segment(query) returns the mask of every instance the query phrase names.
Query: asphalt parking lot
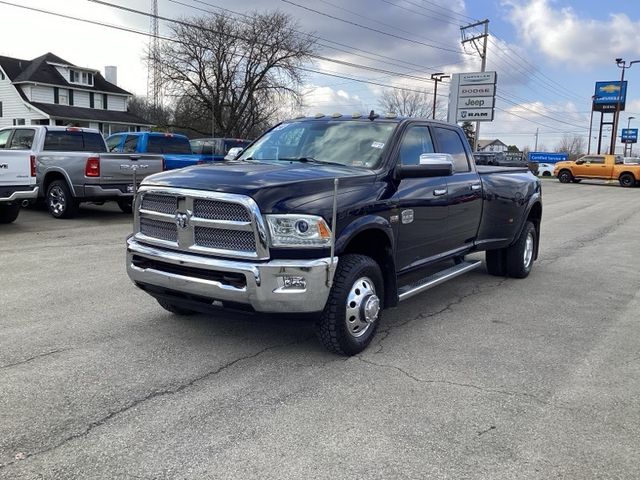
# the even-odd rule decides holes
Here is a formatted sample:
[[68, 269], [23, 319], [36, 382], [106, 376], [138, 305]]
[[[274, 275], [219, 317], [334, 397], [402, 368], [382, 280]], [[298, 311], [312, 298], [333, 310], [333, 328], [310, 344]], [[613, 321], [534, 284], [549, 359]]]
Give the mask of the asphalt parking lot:
[[130, 218], [114, 206], [88, 206], [76, 220], [53, 220], [45, 211], [24, 210], [15, 224], [0, 226], [0, 479], [260, 479], [311, 478], [344, 479], [435, 478], [632, 479], [640, 476], [640, 190], [599, 182], [564, 185], [545, 179], [541, 255], [527, 280], [493, 278], [481, 269], [411, 299], [386, 313], [375, 343], [360, 356], [343, 359], [323, 350], [306, 322], [246, 317], [173, 317], [130, 283], [124, 268], [124, 237], [131, 231]]

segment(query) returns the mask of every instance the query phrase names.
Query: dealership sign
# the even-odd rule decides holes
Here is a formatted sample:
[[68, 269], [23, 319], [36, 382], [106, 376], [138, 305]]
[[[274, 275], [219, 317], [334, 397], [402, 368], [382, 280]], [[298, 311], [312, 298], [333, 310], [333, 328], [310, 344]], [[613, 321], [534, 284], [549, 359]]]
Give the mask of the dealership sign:
[[620, 102], [620, 111], [624, 110], [625, 106], [627, 86], [627, 82], [613, 81], [608, 82], [596, 82], [592, 108], [595, 111], [608, 112], [615, 112], [617, 108], [618, 102]]
[[622, 143], [637, 143], [638, 139], [638, 129], [622, 129], [621, 135], [621, 139]]
[[450, 88], [449, 101], [448, 121], [452, 123], [468, 121], [492, 121], [494, 117], [494, 112], [497, 76], [495, 71], [489, 72], [475, 72], [469, 73], [453, 74]]
[[551, 163], [555, 163], [559, 161], [568, 161], [568, 153], [560, 153], [538, 152], [531, 152], [527, 155], [530, 162]]

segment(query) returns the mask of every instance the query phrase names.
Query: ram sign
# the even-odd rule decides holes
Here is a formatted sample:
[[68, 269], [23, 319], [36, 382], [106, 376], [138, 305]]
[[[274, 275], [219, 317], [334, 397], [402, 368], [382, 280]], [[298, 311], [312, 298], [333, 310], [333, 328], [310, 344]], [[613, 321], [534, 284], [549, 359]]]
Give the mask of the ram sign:
[[449, 101], [448, 121], [452, 123], [456, 122], [473, 121], [492, 121], [494, 117], [494, 112], [497, 74], [493, 71], [489, 72], [480, 72], [453, 74], [450, 88]]

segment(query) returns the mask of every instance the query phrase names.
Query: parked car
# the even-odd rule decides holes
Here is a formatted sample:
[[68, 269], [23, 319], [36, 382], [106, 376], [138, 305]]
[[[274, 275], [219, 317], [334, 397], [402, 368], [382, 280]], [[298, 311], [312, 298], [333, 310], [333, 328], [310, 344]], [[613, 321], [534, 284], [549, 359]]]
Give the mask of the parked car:
[[245, 148], [251, 144], [251, 140], [226, 138], [200, 138], [191, 140], [190, 142], [193, 153], [199, 155], [199, 159], [204, 162], [209, 163], [215, 161], [222, 161], [231, 148]]
[[555, 165], [550, 163], [538, 163], [538, 174], [539, 176], [550, 177], [554, 175], [554, 171]]
[[124, 132], [110, 135], [106, 140], [109, 153], [110, 152], [149, 154], [163, 155], [164, 161], [165, 169], [169, 170], [204, 163], [200, 158], [200, 156], [193, 153], [188, 139], [185, 135], [159, 132]]
[[70, 218], [76, 215], [80, 202], [94, 202], [117, 201], [122, 211], [131, 213], [133, 192], [145, 176], [162, 171], [162, 157], [157, 155], [121, 154], [107, 154], [105, 140], [98, 130], [85, 128], [72, 128], [53, 126], [30, 126], [10, 128], [1, 131], [10, 130], [20, 131], [25, 139], [20, 149], [15, 150], [15, 155], [31, 163], [31, 174], [35, 170], [38, 195], [44, 199], [51, 215], [57, 218]]
[[534, 175], [538, 175], [538, 163], [528, 161], [524, 158], [524, 154], [521, 152], [474, 152], [474, 157], [477, 165], [501, 166], [516, 167], [527, 167]]
[[127, 272], [134, 284], [155, 298], [163, 308], [178, 315], [221, 308], [280, 313], [313, 313], [320, 341], [331, 351], [352, 355], [364, 350], [374, 337], [382, 310], [436, 285], [481, 266], [481, 261], [465, 260], [465, 254], [485, 250], [488, 272], [497, 276], [527, 277], [538, 254], [542, 210], [540, 181], [525, 168], [477, 167], [461, 127], [431, 120], [382, 118], [372, 113], [369, 117], [303, 118], [282, 123], [262, 135], [236, 160], [159, 174], [146, 178], [135, 201], [134, 232], [127, 240]]
[[36, 200], [38, 193], [38, 187], [36, 183], [36, 169], [35, 156], [32, 147], [35, 130], [27, 128], [2, 128], [0, 132], [0, 223], [10, 223], [16, 220], [19, 214], [21, 206], [25, 206], [32, 200]]
[[558, 162], [555, 166], [554, 173], [562, 183], [578, 183], [583, 179], [595, 179], [618, 180], [621, 186], [626, 187], [632, 187], [640, 184], [640, 165], [629, 164], [625, 164], [622, 156], [618, 155], [586, 155], [575, 161]]

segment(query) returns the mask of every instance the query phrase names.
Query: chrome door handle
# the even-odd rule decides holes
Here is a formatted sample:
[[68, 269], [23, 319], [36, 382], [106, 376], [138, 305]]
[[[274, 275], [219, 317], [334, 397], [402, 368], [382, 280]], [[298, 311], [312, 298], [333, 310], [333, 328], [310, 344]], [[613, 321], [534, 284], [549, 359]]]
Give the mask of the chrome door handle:
[[435, 189], [433, 193], [434, 193], [435, 196], [441, 196], [446, 194], [447, 193], [447, 189]]
[[472, 191], [476, 191], [481, 189], [481, 184], [472, 184], [470, 187]]

